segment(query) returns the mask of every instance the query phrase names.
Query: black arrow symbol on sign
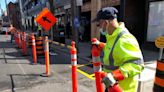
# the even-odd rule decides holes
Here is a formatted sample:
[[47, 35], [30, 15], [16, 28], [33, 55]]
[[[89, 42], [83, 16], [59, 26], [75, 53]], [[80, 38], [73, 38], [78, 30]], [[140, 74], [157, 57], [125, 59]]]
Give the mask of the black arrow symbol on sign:
[[48, 21], [46, 22], [51, 23], [51, 21], [46, 18], [48, 17], [42, 17], [43, 21]]

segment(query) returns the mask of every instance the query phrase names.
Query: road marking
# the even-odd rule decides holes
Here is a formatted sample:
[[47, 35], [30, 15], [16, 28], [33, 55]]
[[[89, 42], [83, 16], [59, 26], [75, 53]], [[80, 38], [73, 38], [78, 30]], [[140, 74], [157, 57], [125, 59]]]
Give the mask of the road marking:
[[6, 65], [7, 64], [7, 60], [5, 54], [5, 49], [3, 47], [3, 54]]
[[9, 89], [5, 89], [7, 90], [3, 90], [2, 92], [11, 92], [13, 90]]
[[[95, 80], [94, 75], [95, 74], [89, 74], [84, 71], [83, 71], [79, 69], [78, 68], [86, 65], [78, 65], [77, 64], [77, 72], [78, 72], [90, 79], [93, 80]], [[70, 69], [72, 66], [69, 66]], [[89, 64], [85, 64], [87, 65]]]
[[55, 44], [63, 47], [67, 47], [69, 49], [73, 46], [69, 45], [68, 45], [54, 41], [48, 40], [51, 42], [53, 43], [51, 44]]
[[92, 76], [91, 75], [93, 74], [89, 75], [89, 74], [85, 72], [80, 70], [81, 69], [77, 69], [78, 72], [89, 78], [93, 80], [94, 80], [96, 79]]
[[16, 60], [18, 65], [21, 70], [22, 70], [23, 74], [26, 74], [22, 66], [20, 66], [22, 65], [18, 63], [21, 63], [17, 60]]

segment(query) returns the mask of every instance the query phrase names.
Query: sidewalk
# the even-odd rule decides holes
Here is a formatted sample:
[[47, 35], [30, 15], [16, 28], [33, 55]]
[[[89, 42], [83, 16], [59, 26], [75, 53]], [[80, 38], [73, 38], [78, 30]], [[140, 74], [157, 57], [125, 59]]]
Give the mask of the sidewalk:
[[[39, 76], [43, 73], [45, 73], [45, 67], [44, 58], [38, 58], [38, 62], [37, 65], [31, 65], [32, 61], [33, 63], [32, 55], [33, 54], [29, 53], [29, 56], [22, 56], [21, 51], [22, 53], [21, 49], [16, 48], [16, 47], [15, 43], [10, 43], [10, 36], [7, 38], [5, 38], [5, 35], [0, 35], [0, 61], [0, 69], [1, 67], [0, 76], [0, 92], [55, 92], [70, 92], [73, 90], [72, 89], [71, 68], [69, 67], [71, 64], [70, 59], [70, 55], [65, 54], [60, 52], [57, 56], [50, 56], [50, 61], [51, 65], [50, 66], [51, 76], [49, 77], [45, 77]], [[95, 84], [94, 80], [91, 80], [87, 78], [83, 75], [79, 73], [77, 73], [78, 77], [78, 92], [95, 92]], [[28, 48], [28, 51], [31, 52], [31, 48]], [[64, 60], [66, 59], [65, 58], [69, 60], [65, 61]], [[61, 57], [66, 57], [64, 58], [62, 59]]]

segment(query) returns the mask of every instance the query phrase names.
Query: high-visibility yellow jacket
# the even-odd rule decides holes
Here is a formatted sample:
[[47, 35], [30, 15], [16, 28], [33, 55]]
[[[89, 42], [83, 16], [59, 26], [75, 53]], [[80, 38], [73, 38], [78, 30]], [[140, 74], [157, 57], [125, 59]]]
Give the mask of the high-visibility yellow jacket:
[[42, 27], [40, 26], [39, 25], [37, 30], [42, 30]]
[[119, 85], [123, 90], [123, 92], [137, 92], [138, 82], [138, 74], [144, 69], [143, 58], [142, 54], [137, 41], [135, 37], [131, 34], [129, 32], [125, 27], [124, 24], [122, 24], [116, 29], [115, 29], [112, 35], [107, 34], [106, 37], [107, 41], [104, 48], [103, 47], [104, 55], [103, 60], [104, 64], [103, 71], [107, 72], [111, 72], [112, 70], [119, 69], [125, 78], [124, 80], [119, 81]]

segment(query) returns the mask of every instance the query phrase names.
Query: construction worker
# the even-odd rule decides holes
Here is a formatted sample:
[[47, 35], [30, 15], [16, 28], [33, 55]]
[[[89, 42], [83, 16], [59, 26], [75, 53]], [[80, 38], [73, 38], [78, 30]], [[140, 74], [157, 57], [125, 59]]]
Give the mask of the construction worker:
[[12, 26], [14, 25], [11, 24], [9, 30], [8, 28], [8, 32], [12, 33], [11, 34], [11, 44], [12, 42], [12, 41], [14, 37], [14, 33], [16, 32], [16, 28]]
[[41, 36], [42, 34], [42, 27], [40, 26], [39, 25], [37, 29], [38, 32], [38, 36]]
[[[117, 15], [118, 11], [116, 8], [112, 7], [105, 7], [98, 11], [96, 18], [92, 21], [95, 22], [97, 22], [97, 24], [100, 29], [99, 30], [102, 35], [105, 35], [107, 41], [105, 42], [107, 43], [103, 43], [99, 41], [92, 42], [92, 44], [94, 44], [98, 45], [98, 47], [102, 48], [103, 52], [104, 52], [103, 63], [103, 71], [106, 72], [107, 72], [107, 76], [105, 78], [104, 77], [102, 82], [106, 85], [106, 88], [110, 87], [113, 84], [118, 83], [121, 88], [122, 88], [123, 92], [137, 92], [138, 82], [137, 78], [138, 80], [139, 75], [142, 71], [144, 69], [143, 58], [140, 48], [136, 39], [132, 34], [128, 31], [123, 22], [121, 23], [120, 24], [117, 20]], [[107, 88], [105, 92], [109, 92], [107, 90]]]

